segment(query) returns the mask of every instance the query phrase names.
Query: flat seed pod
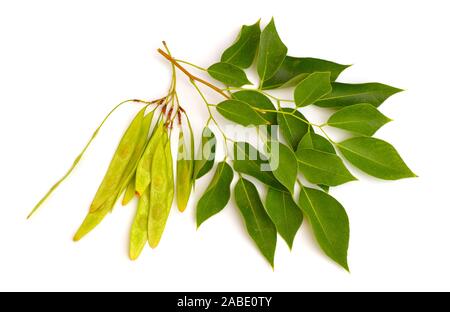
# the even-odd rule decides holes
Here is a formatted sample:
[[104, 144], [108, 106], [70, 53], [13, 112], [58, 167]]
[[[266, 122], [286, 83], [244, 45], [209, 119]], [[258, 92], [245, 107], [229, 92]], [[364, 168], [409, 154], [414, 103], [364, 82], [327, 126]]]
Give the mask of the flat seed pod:
[[123, 175], [134, 152], [138, 141], [145, 112], [145, 108], [140, 111], [130, 125], [128, 129], [125, 133], [114, 155], [107, 172], [103, 180], [91, 205], [90, 211], [93, 212], [100, 208], [117, 189], [117, 188], [121, 187], [120, 183]]
[[[118, 184], [119, 186], [112, 192], [107, 200], [100, 208], [93, 212], [89, 212], [82, 224], [78, 230], [74, 237], [74, 241], [78, 241], [80, 240], [91, 231], [98, 225], [99, 225], [106, 215], [111, 212], [118, 199], [125, 189], [126, 186], [131, 182], [131, 178], [125, 174], [124, 174]], [[150, 126], [152, 115], [148, 114], [144, 119], [143, 124], [143, 129], [146, 135], [139, 138], [134, 155], [135, 159], [134, 161], [137, 162], [138, 157], [136, 156], [141, 154], [145, 144], [142, 143], [142, 138], [146, 138], [148, 135], [148, 131]], [[136, 167], [128, 165], [130, 167]]]
[[[180, 212], [185, 211], [187, 204], [189, 200], [193, 185], [193, 179], [194, 159], [190, 156], [193, 154], [188, 152], [188, 145], [185, 139], [183, 131], [181, 129], [179, 136], [179, 144], [177, 164], [177, 177], [176, 181], [177, 205]], [[191, 141], [194, 138], [191, 136]]]
[[146, 190], [150, 183], [151, 177], [152, 160], [155, 150], [159, 143], [164, 130], [163, 122], [160, 122], [157, 128], [151, 138], [149, 143], [146, 148], [137, 166], [136, 173], [136, 191], [139, 196]]
[[150, 196], [150, 202], [148, 224], [148, 240], [151, 248], [157, 248], [163, 233], [169, 213], [167, 207], [169, 188], [169, 183], [168, 168], [165, 151], [165, 144], [161, 139], [156, 148], [153, 156], [151, 173]]
[[125, 206], [133, 199], [136, 192], [136, 169], [139, 161], [143, 153], [148, 142], [148, 138], [150, 130], [152, 120], [154, 115], [154, 111], [145, 116], [143, 122], [140, 136], [134, 153], [125, 171], [124, 178], [119, 196], [125, 189], [125, 194], [122, 203]]
[[167, 140], [165, 144], [165, 153], [167, 168], [167, 175], [168, 179], [167, 181], [168, 185], [167, 200], [167, 209], [169, 212], [171, 208], [173, 203], [174, 197], [174, 190], [175, 192], [174, 183], [173, 161], [173, 160], [170, 141], [166, 133]]
[[78, 241], [80, 240], [89, 233], [100, 224], [105, 217], [112, 209], [116, 201], [115, 202], [116, 197], [110, 197], [101, 207], [94, 212], [89, 212], [73, 238], [74, 241]]
[[129, 255], [131, 260], [136, 260], [140, 255], [148, 240], [147, 230], [150, 200], [150, 191], [148, 188], [139, 199], [139, 202], [134, 221], [131, 228], [130, 237], [130, 248]]
[[136, 192], [135, 189], [135, 178], [132, 178], [127, 187], [125, 193], [122, 203], [123, 206], [125, 206], [129, 204], [132, 200], [134, 197]]

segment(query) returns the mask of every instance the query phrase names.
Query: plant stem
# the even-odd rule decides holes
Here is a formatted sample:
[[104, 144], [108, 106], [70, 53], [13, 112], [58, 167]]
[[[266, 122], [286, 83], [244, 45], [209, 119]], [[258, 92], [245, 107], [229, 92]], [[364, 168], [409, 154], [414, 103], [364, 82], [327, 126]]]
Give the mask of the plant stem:
[[176, 62], [188, 65], [205, 72], [208, 70], [202, 67], [187, 61], [182, 60], [178, 59], [174, 59]]
[[297, 183], [299, 184], [300, 188], [303, 188], [304, 186], [299, 178], [297, 178]]
[[323, 126], [318, 126], [318, 127], [325, 136], [332, 144], [337, 145], [339, 145], [333, 140], [332, 140], [322, 127]]
[[225, 160], [228, 156], [228, 152], [227, 143], [228, 141], [233, 142], [233, 140], [229, 139], [226, 135], [224, 131], [222, 129], [219, 124], [214, 117], [210, 108], [211, 105], [208, 102], [205, 96], [197, 84], [192, 78], [191, 82], [203, 100], [207, 108], [209, 114], [209, 118], [207, 122], [208, 125], [211, 120], [216, 125], [218, 129], [221, 133], [225, 142], [225, 151], [226, 153]]
[[228, 99], [230, 99], [230, 97], [218, 87], [196, 76], [192, 74], [168, 54], [160, 49], [156, 50], [164, 57], [180, 70], [192, 80], [194, 80], [207, 86], [213, 90], [220, 94], [224, 97]]
[[289, 115], [299, 120], [312, 126], [319, 127], [319, 128], [322, 126], [309, 122], [309, 121], [295, 115], [291, 113], [282, 111], [280, 110], [273, 110], [261, 109], [253, 107], [254, 110], [262, 112], [273, 113], [277, 113], [285, 115]]
[[[171, 62], [172, 72], [172, 80], [170, 90], [169, 88], [169, 93], [171, 96], [170, 102], [172, 106], [167, 117], [168, 117], [167, 123], [167, 127], [171, 129], [174, 121], [178, 113], [178, 111], [180, 107], [178, 96], [176, 88], [177, 88], [177, 80], [176, 69], [175, 65]], [[170, 50], [168, 47], [167, 43], [163, 40], [163, 44], [169, 56], [172, 57]], [[172, 116], [170, 115], [173, 114]]]
[[282, 99], [275, 96], [265, 91], [258, 89], [249, 89], [238, 87], [229, 87], [222, 89], [228, 91], [234, 91], [232, 90], [239, 91], [246, 91], [251, 90], [256, 91], [265, 95], [268, 97], [272, 98], [274, 100], [281, 102], [288, 102], [292, 103], [296, 102], [294, 100]]
[[286, 102], [293, 103], [296, 101], [292, 100], [284, 99], [276, 97], [269, 93], [261, 90], [259, 90], [259, 92], [277, 101], [282, 102]]

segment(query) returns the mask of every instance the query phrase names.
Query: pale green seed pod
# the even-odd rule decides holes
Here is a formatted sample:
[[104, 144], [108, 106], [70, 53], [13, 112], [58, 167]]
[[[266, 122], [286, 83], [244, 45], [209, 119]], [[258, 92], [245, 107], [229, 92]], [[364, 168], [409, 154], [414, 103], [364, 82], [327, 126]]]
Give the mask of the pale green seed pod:
[[140, 111], [132, 122], [122, 138], [122, 139], [114, 155], [107, 172], [90, 207], [90, 212], [94, 212], [102, 206], [110, 197], [115, 195], [118, 190], [121, 186], [122, 179], [129, 163], [132, 158], [136, 147], [138, 143], [145, 112], [145, 108]]
[[140, 255], [147, 242], [148, 238], [147, 230], [148, 226], [148, 219], [150, 204], [150, 189], [147, 189], [140, 198], [135, 218], [133, 224], [131, 228], [130, 237], [130, 248], [129, 255], [131, 260], [136, 260]]
[[150, 203], [148, 223], [148, 239], [150, 247], [156, 248], [159, 243], [163, 233], [169, 213], [169, 209], [167, 207], [169, 188], [169, 180], [167, 160], [166, 158], [164, 142], [161, 139], [155, 151], [152, 162], [150, 193]]
[[150, 183], [151, 179], [151, 175], [152, 161], [156, 148], [158, 145], [164, 130], [164, 125], [161, 121], [151, 138], [149, 143], [146, 148], [137, 166], [136, 173], [136, 191], [139, 196], [141, 196], [143, 192], [147, 189]]
[[193, 177], [194, 161], [191, 156], [188, 150], [188, 146], [185, 139], [183, 131], [180, 131], [179, 138], [179, 143], [177, 165], [177, 177], [176, 181], [177, 201], [177, 205], [180, 212], [184, 212], [187, 206], [190, 196], [193, 185]]

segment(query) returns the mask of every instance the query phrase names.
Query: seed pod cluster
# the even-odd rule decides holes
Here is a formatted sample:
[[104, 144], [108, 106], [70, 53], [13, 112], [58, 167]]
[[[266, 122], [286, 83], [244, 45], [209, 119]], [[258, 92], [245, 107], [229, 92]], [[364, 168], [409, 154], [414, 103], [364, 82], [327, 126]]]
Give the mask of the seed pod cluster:
[[[123, 195], [122, 205], [128, 205], [135, 197], [139, 198], [135, 217], [130, 232], [130, 248], [129, 255], [132, 260], [137, 259], [147, 243], [152, 248], [156, 248], [161, 240], [173, 202], [175, 193], [173, 161], [170, 139], [170, 131], [163, 116], [159, 117], [151, 131], [152, 122], [155, 112], [145, 113], [147, 107], [138, 113], [125, 133], [112, 159], [111, 163], [95, 197], [89, 213], [73, 239], [77, 241], [94, 229], [112, 209], [121, 195]], [[181, 157], [178, 161], [178, 178], [177, 182], [179, 210], [184, 211], [190, 196], [193, 183], [193, 159], [189, 157]], [[180, 133], [180, 145], [187, 144], [184, 139], [182, 130]], [[193, 139], [191, 135], [191, 141], [193, 146]]]
[[[157, 104], [161, 105], [160, 116], [154, 119], [155, 113], [159, 106], [147, 113], [149, 104], [139, 111], [125, 132], [113, 156], [106, 173], [91, 204], [88, 214], [76, 233], [73, 241], [79, 241], [103, 221], [107, 214], [111, 212], [122, 195], [122, 206], [130, 204], [134, 198], [138, 198], [138, 203], [135, 216], [130, 231], [130, 244], [129, 255], [132, 260], [137, 259], [147, 243], [152, 248], [156, 248], [161, 240], [175, 196], [175, 183], [172, 152], [170, 139], [171, 135], [170, 119], [173, 113], [173, 109], [167, 110], [167, 103], [164, 101]], [[181, 127], [182, 119], [180, 114], [178, 121], [180, 126], [179, 142], [180, 150], [177, 161], [177, 201], [179, 210], [183, 212], [186, 208], [194, 182], [194, 161], [192, 153], [194, 144], [192, 130], [189, 123], [190, 143], [185, 138]]]

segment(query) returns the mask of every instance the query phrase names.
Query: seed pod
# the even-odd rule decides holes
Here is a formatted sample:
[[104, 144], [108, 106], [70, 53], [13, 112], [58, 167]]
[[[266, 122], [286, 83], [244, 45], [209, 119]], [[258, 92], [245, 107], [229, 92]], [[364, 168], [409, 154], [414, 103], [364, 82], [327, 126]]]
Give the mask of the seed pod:
[[126, 170], [121, 188], [120, 195], [125, 191], [125, 193], [122, 204], [125, 206], [132, 200], [136, 192], [135, 178], [136, 174], [136, 168], [139, 161], [141, 157], [148, 142], [148, 137], [150, 130], [151, 123], [153, 118], [154, 113], [153, 111], [145, 116], [144, 119], [139, 140], [132, 158], [129, 163]]
[[136, 189], [135, 184], [135, 180], [134, 176], [133, 176], [126, 189], [125, 194], [122, 203], [123, 207], [124, 206], [128, 205], [132, 200], [134, 197], [136, 192], [135, 189]]
[[148, 239], [150, 247], [156, 248], [162, 236], [169, 213], [169, 209], [167, 209], [169, 186], [168, 166], [165, 151], [165, 146], [163, 140], [160, 141], [155, 151], [152, 162], [150, 193], [150, 203], [148, 223]]
[[94, 212], [89, 212], [82, 224], [75, 235], [73, 239], [75, 242], [80, 240], [97, 226], [112, 209], [115, 203], [115, 197], [110, 197], [101, 207]]
[[[177, 205], [180, 212], [183, 212], [186, 208], [191, 192], [193, 184], [193, 176], [194, 162], [193, 158], [187, 149], [188, 147], [184, 135], [183, 131], [181, 129], [179, 136], [179, 144], [177, 166], [177, 177], [176, 181], [177, 195]], [[191, 136], [191, 142], [193, 139]]]
[[139, 132], [139, 136], [136, 140], [136, 148], [125, 171], [121, 177], [120, 181], [115, 189], [111, 191], [110, 195], [104, 203], [94, 212], [89, 212], [84, 221], [75, 235], [74, 240], [78, 241], [95, 228], [113, 208], [119, 197], [123, 192], [130, 181], [130, 177], [127, 174], [128, 171], [133, 172], [135, 169], [137, 161], [143, 150], [147, 139], [150, 126], [153, 115], [153, 112], [143, 118], [141, 131]]
[[151, 190], [147, 189], [140, 198], [135, 218], [133, 224], [131, 228], [130, 239], [130, 251], [129, 255], [131, 260], [135, 260], [138, 258], [146, 244], [148, 239], [147, 231], [150, 200], [150, 191]]
[[140, 197], [150, 184], [151, 176], [152, 160], [157, 146], [158, 146], [160, 140], [163, 133], [164, 128], [164, 124], [161, 120], [144, 152], [138, 164], [136, 171], [136, 192]]
[[127, 205], [133, 198], [136, 192], [136, 183], [135, 185], [136, 170], [138, 163], [141, 158], [145, 148], [148, 142], [148, 138], [150, 130], [152, 120], [154, 115], [154, 110], [144, 117], [141, 131], [137, 145], [134, 153], [125, 171], [123, 182], [121, 188], [119, 195], [125, 191], [125, 195], [122, 204]]
[[99, 188], [90, 208], [90, 212], [94, 212], [98, 209], [121, 187], [120, 183], [131, 158], [133, 156], [139, 137], [146, 108], [145, 108], [140, 111], [132, 122], [122, 138], [122, 139], [111, 162], [108, 170]]
[[[94, 212], [89, 212], [82, 224], [78, 230], [74, 237], [74, 241], [78, 241], [80, 240], [91, 231], [98, 225], [99, 225], [108, 213], [112, 211], [118, 199], [123, 191], [122, 189], [117, 189], [107, 200], [103, 205]], [[124, 184], [124, 178], [120, 184]]]
[[165, 147], [165, 154], [167, 166], [168, 183], [167, 204], [167, 209], [169, 212], [171, 208], [173, 203], [174, 197], [174, 179], [173, 164], [173, 160], [171, 148], [170, 138], [168, 137], [167, 136], [167, 141]]

